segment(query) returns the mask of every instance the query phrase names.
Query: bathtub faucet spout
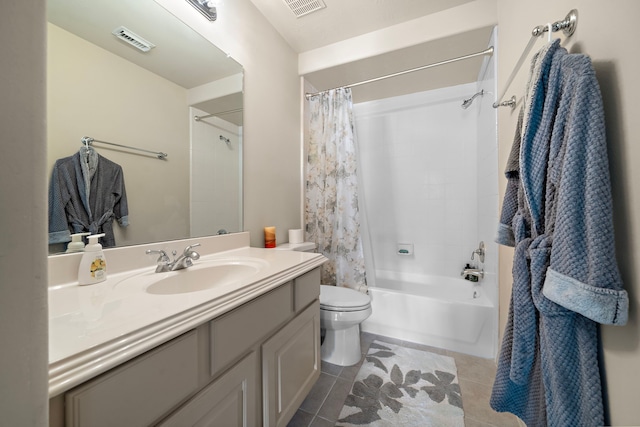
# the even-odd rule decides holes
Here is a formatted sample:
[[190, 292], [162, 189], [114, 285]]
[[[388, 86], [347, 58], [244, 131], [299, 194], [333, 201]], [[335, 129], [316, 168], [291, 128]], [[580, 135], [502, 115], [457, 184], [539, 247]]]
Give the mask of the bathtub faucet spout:
[[462, 270], [461, 274], [465, 279], [469, 280], [469, 276], [475, 277], [478, 279], [482, 279], [484, 276], [484, 269], [466, 268]]

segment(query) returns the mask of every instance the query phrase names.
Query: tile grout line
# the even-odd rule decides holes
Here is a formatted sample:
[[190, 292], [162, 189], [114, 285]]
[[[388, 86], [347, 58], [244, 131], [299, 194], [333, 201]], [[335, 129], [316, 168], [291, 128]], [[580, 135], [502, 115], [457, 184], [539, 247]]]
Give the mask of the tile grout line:
[[[334, 378], [333, 384], [318, 407], [318, 408], [313, 415], [313, 417], [310, 422], [309, 427], [314, 423], [315, 418], [321, 418], [326, 421], [331, 422], [331, 421], [318, 415], [318, 414], [327, 400], [331, 394], [337, 382], [338, 377], [339, 379], [339, 374], [335, 376], [326, 372], [323, 372], [326, 374]], [[340, 373], [342, 373], [342, 369], [341, 368]]]

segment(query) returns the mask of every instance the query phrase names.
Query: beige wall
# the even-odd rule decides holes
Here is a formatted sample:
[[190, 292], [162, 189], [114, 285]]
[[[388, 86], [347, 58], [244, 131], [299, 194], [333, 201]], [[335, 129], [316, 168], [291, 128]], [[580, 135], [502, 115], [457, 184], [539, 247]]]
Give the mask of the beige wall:
[[[76, 36], [52, 24], [48, 24], [47, 91], [47, 171], [48, 177], [56, 160], [74, 154], [80, 147], [80, 138], [85, 135], [101, 140], [168, 153], [167, 161], [161, 161], [152, 155], [140, 154], [133, 151], [96, 143], [95, 148], [99, 154], [122, 166], [127, 194], [130, 226], [125, 228], [114, 225], [115, 238], [119, 246], [189, 237], [189, 165], [190, 159], [189, 112], [187, 104], [187, 90]], [[60, 251], [62, 245], [54, 245]]]
[[0, 210], [0, 340], [2, 346], [0, 353], [0, 424], [11, 426], [47, 426], [48, 390], [46, 260], [46, 189], [45, 166], [46, 160], [45, 131], [45, 74], [46, 6], [43, 0], [32, 0], [24, 2], [1, 2], [0, 7], [0, 86]]
[[[598, 0], [539, 0], [535, 2], [520, 0], [498, 0], [499, 39], [499, 79], [498, 88], [502, 89], [530, 36], [531, 29], [537, 25], [561, 19], [574, 7], [580, 11], [577, 32], [564, 44], [570, 52], [588, 54], [592, 58], [603, 96], [606, 118], [613, 191], [617, 256], [627, 291], [631, 294], [629, 323], [623, 327], [605, 326], [601, 328], [604, 354], [605, 376], [611, 425], [640, 425], [640, 408], [637, 391], [640, 380], [640, 341], [638, 304], [640, 300], [638, 270], [640, 263], [640, 169], [636, 166], [640, 160], [640, 125], [637, 98], [640, 93], [640, 59], [637, 54], [637, 44], [640, 39], [640, 28], [636, 20], [640, 17], [640, 3], [635, 0], [619, 0], [611, 3]], [[501, 322], [502, 331], [506, 320], [511, 283], [512, 250], [503, 247], [500, 252]], [[500, 170], [504, 167], [513, 136], [517, 113], [501, 107], [499, 115]], [[525, 65], [508, 92], [508, 96], [522, 94], [527, 74]], [[504, 194], [505, 180], [500, 179], [500, 193]], [[544, 41], [539, 41], [536, 47], [541, 47]]]

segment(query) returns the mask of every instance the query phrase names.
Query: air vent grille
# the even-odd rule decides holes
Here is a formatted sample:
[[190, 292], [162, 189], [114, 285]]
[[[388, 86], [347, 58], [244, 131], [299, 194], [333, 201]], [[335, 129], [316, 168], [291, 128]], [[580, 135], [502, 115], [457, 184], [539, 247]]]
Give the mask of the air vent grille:
[[292, 11], [297, 18], [304, 16], [311, 13], [322, 9], [326, 7], [326, 6], [322, 0], [284, 0], [287, 5]]
[[147, 52], [156, 46], [125, 27], [121, 26], [112, 31], [112, 34], [143, 52]]

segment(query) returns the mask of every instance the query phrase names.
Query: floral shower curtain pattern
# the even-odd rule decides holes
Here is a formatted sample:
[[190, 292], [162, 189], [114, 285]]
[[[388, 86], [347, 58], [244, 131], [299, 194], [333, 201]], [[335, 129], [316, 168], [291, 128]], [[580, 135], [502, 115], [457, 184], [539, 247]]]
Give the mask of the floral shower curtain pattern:
[[349, 88], [332, 89], [310, 99], [310, 138], [306, 172], [305, 216], [306, 238], [310, 241], [317, 243], [319, 252], [330, 260], [323, 265], [321, 280], [323, 284], [331, 284], [361, 290], [366, 285], [364, 259], [360, 233], [360, 223], [358, 197], [357, 158], [351, 92]]

